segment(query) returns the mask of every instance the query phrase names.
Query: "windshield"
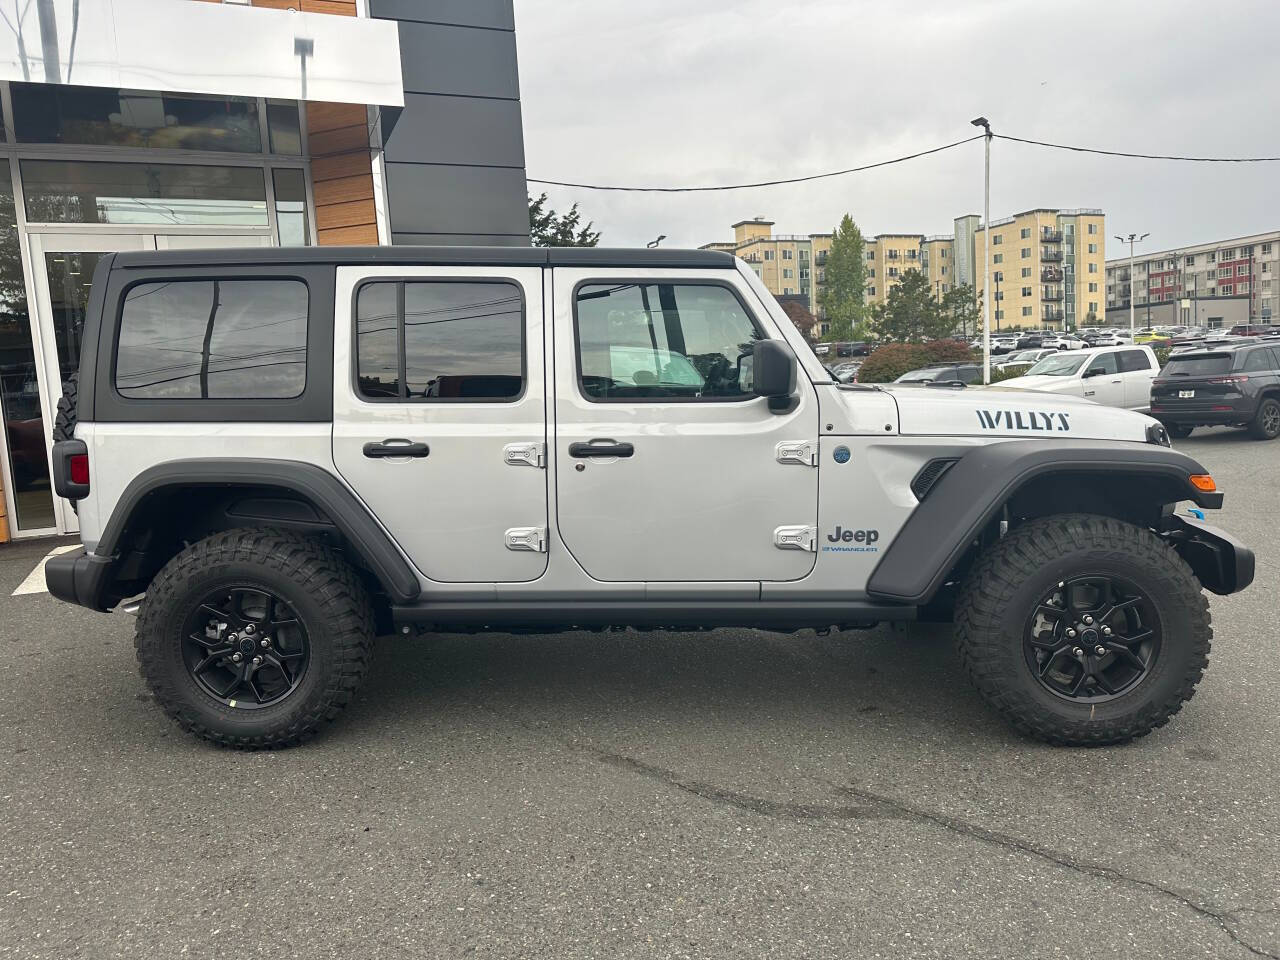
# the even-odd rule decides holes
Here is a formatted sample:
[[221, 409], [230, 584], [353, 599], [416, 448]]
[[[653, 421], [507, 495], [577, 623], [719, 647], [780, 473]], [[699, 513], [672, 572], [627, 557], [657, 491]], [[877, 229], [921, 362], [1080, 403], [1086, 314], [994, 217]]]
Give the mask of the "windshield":
[[1233, 357], [1229, 354], [1210, 354], [1208, 355], [1176, 356], [1171, 358], [1161, 373], [1164, 377], [1181, 377], [1214, 375], [1230, 372]]
[[895, 382], [902, 383], [930, 381], [941, 378], [943, 374], [948, 372], [948, 368], [926, 368], [906, 373], [898, 378]]
[[1007, 358], [1006, 362], [1034, 362], [1040, 351], [1034, 350], [1026, 350], [1012, 354]]
[[1045, 357], [1027, 371], [1027, 376], [1043, 375], [1050, 376], [1070, 376], [1076, 373], [1086, 360], [1086, 356], [1071, 356], [1058, 354]]

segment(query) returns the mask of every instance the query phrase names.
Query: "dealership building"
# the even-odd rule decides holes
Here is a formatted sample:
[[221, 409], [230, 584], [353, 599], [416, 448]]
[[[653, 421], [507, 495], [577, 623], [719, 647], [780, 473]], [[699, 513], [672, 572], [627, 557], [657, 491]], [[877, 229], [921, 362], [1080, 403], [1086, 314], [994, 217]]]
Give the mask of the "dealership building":
[[512, 0], [25, 0], [0, 22], [0, 150], [8, 161], [0, 181], [0, 477], [0, 540], [75, 531], [75, 514], [49, 489], [50, 428], [64, 379], [78, 368], [80, 335], [94, 267], [110, 251], [211, 247], [334, 244], [527, 244], [529, 240], [523, 145]]

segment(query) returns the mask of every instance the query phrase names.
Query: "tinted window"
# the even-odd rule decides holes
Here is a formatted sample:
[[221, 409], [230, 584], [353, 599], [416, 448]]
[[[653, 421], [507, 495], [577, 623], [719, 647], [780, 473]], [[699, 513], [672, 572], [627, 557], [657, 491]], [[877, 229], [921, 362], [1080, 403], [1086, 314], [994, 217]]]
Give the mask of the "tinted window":
[[1144, 351], [1138, 350], [1127, 350], [1119, 353], [1119, 372], [1126, 372], [1146, 370], [1153, 368], [1150, 359]]
[[624, 283], [583, 285], [576, 295], [576, 318], [581, 389], [588, 398], [599, 400], [644, 399], [741, 399], [751, 395], [750, 354], [761, 334], [735, 294], [729, 288], [712, 284]]
[[124, 297], [116, 369], [116, 388], [124, 398], [187, 399], [197, 398], [252, 399], [290, 398], [299, 396], [305, 387], [308, 292], [301, 280], [243, 280], [169, 281], [134, 285]]
[[1101, 371], [1103, 375], [1115, 374], [1119, 372], [1115, 353], [1106, 353], [1097, 355], [1090, 359], [1085, 372]]
[[367, 397], [422, 401], [499, 401], [516, 399], [523, 391], [523, 298], [518, 286], [509, 282], [413, 281], [370, 282], [361, 287], [357, 300], [357, 375], [360, 392]]
[[1171, 377], [1184, 376], [1202, 376], [1226, 373], [1232, 369], [1232, 356], [1228, 354], [1211, 354], [1207, 355], [1181, 356], [1171, 357], [1162, 372], [1163, 376]]
[[1242, 368], [1243, 372], [1260, 372], [1275, 369], [1275, 361], [1270, 349], [1266, 348], [1257, 348], [1247, 352]]

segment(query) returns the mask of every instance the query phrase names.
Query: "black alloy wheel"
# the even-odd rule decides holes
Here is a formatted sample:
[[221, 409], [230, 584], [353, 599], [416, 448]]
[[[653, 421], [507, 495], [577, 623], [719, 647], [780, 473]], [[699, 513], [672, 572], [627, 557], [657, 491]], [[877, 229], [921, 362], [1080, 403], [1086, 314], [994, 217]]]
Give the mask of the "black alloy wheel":
[[182, 657], [190, 675], [200, 689], [224, 705], [240, 709], [256, 709], [277, 704], [296, 690], [304, 678], [310, 661], [310, 644], [307, 630], [291, 606], [277, 595], [257, 585], [239, 583], [223, 586], [208, 594], [195, 608], [183, 626]]
[[1161, 623], [1152, 600], [1131, 583], [1115, 576], [1089, 575], [1061, 581], [1041, 598], [1026, 623], [1024, 646], [1025, 662], [1040, 685], [1055, 696], [1077, 703], [1093, 704], [1109, 702], [1129, 693], [1149, 675], [1160, 654], [1162, 638]]

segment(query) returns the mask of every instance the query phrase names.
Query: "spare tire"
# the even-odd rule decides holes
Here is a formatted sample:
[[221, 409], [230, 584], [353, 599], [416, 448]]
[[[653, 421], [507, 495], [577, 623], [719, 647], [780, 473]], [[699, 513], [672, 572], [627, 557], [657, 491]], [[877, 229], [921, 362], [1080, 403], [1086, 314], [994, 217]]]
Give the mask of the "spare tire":
[[75, 372], [68, 380], [63, 383], [63, 394], [57, 404], [57, 412], [53, 428], [52, 435], [54, 442], [73, 439], [77, 421], [78, 385], [79, 373]]

